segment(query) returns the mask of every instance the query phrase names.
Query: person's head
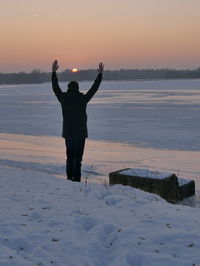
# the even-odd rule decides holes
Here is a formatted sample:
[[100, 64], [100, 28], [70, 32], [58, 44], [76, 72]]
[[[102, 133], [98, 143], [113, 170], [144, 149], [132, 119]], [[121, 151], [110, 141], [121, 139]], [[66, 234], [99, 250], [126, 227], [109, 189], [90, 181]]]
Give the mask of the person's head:
[[74, 92], [78, 92], [79, 90], [79, 86], [78, 82], [74, 81], [72, 81], [68, 83], [68, 90], [66, 91]]

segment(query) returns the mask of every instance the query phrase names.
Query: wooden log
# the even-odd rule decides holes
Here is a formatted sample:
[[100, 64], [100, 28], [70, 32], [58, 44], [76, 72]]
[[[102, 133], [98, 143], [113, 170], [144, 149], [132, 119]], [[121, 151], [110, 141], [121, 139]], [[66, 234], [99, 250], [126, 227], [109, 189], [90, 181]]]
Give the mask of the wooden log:
[[169, 202], [174, 203], [188, 196], [194, 195], [195, 191], [194, 181], [186, 182], [183, 185], [179, 186], [179, 182], [177, 177], [175, 174], [171, 174], [165, 173], [160, 177], [158, 172], [155, 172], [155, 176], [152, 174], [153, 172], [147, 170], [141, 169], [132, 169], [128, 168], [124, 169], [110, 173], [109, 174], [109, 181], [110, 185], [119, 184], [130, 186], [152, 193], [157, 194]]

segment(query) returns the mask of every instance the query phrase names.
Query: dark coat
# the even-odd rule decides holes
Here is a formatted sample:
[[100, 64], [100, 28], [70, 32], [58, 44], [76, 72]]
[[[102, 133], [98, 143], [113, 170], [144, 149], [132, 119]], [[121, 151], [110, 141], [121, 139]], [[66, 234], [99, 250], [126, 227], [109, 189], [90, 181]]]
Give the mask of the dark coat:
[[62, 136], [66, 139], [70, 137], [81, 139], [88, 137], [87, 122], [87, 115], [86, 110], [87, 104], [91, 99], [94, 95], [98, 89], [102, 80], [102, 74], [99, 74], [88, 92], [84, 94], [78, 91], [72, 91], [62, 92], [59, 86], [57, 77], [56, 72], [52, 72], [52, 87], [55, 94], [62, 107], [63, 123], [63, 127]]

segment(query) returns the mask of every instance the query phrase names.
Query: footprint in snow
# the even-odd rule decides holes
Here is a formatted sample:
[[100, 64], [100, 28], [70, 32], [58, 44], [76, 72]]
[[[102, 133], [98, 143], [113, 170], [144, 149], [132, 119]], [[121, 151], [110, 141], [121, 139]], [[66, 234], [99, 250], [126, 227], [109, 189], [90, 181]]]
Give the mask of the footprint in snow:
[[92, 217], [88, 217], [87, 215], [87, 217], [81, 216], [82, 217], [78, 217], [75, 219], [75, 223], [80, 226], [81, 226], [81, 228], [85, 231], [89, 231], [95, 226], [98, 224], [99, 224], [99, 220]]
[[112, 224], [106, 224], [103, 226], [103, 230], [106, 235], [110, 235], [108, 234], [115, 232], [113, 231], [117, 231], [118, 228]]
[[107, 196], [109, 197], [106, 197], [105, 201], [106, 205], [111, 206], [115, 205], [121, 202], [121, 198], [112, 196]]

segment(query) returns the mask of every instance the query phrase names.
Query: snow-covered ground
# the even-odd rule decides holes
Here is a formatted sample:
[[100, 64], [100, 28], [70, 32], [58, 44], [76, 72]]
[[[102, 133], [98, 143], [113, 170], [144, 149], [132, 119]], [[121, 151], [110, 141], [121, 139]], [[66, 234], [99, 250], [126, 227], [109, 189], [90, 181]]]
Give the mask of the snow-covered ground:
[[99, 266], [105, 265], [122, 266], [130, 265], [138, 266], [142, 265], [147, 266], [167, 266], [171, 265], [186, 266], [200, 265], [200, 210], [186, 206], [172, 205], [155, 195], [143, 192], [134, 188], [118, 186], [109, 187], [105, 185], [88, 182], [77, 183], [69, 181], [63, 178], [57, 178], [45, 173], [41, 173], [12, 167], [0, 166], [1, 179], [0, 208], [0, 266], [10, 265], [21, 266], [37, 265], [84, 266], [92, 265]]

